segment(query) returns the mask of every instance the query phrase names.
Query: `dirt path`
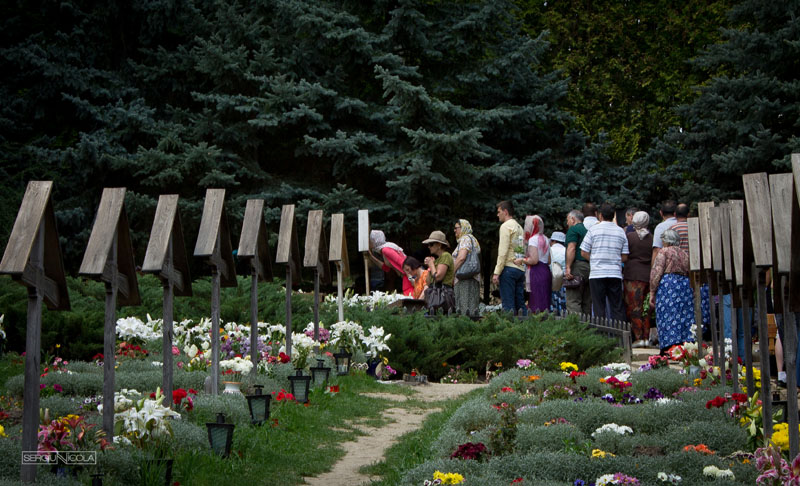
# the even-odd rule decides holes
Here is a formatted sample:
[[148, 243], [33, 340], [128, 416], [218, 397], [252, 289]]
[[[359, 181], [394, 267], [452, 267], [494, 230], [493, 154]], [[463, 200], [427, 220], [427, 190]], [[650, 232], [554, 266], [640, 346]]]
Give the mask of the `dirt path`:
[[[432, 383], [412, 388], [418, 392], [412, 397], [390, 393], [374, 393], [364, 394], [367, 396], [397, 401], [399, 406], [390, 408], [384, 411], [383, 416], [391, 422], [379, 428], [356, 426], [367, 435], [357, 437], [355, 441], [342, 443], [341, 447], [345, 452], [345, 456], [333, 466], [332, 470], [315, 477], [305, 479], [306, 483], [313, 486], [356, 486], [381, 478], [367, 476], [359, 473], [360, 467], [376, 463], [382, 459], [385, 451], [397, 441], [399, 437], [418, 428], [422, 423], [427, 415], [441, 409], [435, 408], [423, 409], [409, 406], [404, 408], [401, 404], [410, 398], [426, 402], [436, 402], [451, 399], [486, 385], [472, 384], [438, 384]], [[387, 385], [392, 387], [401, 385]]]

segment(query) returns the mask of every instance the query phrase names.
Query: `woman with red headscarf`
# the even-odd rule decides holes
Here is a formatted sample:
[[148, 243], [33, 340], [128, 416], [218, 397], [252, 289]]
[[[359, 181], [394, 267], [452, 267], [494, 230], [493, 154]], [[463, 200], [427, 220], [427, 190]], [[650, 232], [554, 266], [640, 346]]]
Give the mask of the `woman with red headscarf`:
[[524, 230], [527, 247], [525, 258], [514, 259], [517, 265], [524, 263], [528, 266], [528, 280], [530, 287], [530, 293], [528, 306], [531, 312], [541, 312], [549, 310], [551, 301], [552, 283], [552, 276], [549, 265], [550, 259], [550, 241], [544, 234], [544, 228], [543, 221], [539, 215], [526, 217]]

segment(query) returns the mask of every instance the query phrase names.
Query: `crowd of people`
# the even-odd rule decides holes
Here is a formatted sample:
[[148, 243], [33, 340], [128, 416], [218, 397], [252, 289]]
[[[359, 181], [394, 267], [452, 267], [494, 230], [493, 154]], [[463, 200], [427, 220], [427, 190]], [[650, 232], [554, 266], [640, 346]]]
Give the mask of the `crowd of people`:
[[[658, 344], [663, 352], [673, 345], [693, 340], [690, 329], [694, 323], [693, 293], [688, 276], [688, 205], [667, 201], [663, 202], [659, 214], [661, 221], [651, 232], [649, 214], [630, 207], [625, 213], [625, 225], [618, 224], [615, 207], [607, 203], [600, 206], [590, 203], [566, 213], [565, 232], [558, 230], [546, 236], [544, 219], [538, 215], [526, 215], [521, 226], [516, 219], [512, 202], [502, 200], [496, 206], [499, 223], [497, 258], [492, 273], [492, 283], [498, 290], [503, 310], [520, 314], [566, 311], [597, 315], [630, 322], [635, 347]], [[403, 294], [418, 299], [424, 299], [430, 308], [476, 315], [479, 306], [482, 281], [480, 266], [481, 247], [468, 220], [460, 219], [454, 225], [455, 245], [452, 249], [444, 232], [435, 230], [422, 243], [431, 254], [422, 258], [407, 256], [399, 246], [387, 241], [383, 231], [373, 230], [370, 236], [371, 256], [377, 272], [395, 272], [402, 280]], [[373, 286], [381, 284], [370, 273], [370, 281]]]

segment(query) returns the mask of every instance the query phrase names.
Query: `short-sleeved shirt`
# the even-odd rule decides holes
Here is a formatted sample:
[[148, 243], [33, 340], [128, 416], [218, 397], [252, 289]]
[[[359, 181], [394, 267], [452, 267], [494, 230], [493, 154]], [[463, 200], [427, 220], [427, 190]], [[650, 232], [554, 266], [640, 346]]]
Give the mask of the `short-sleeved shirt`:
[[593, 226], [597, 224], [600, 221], [594, 216], [586, 216], [582, 224], [583, 224], [587, 231]]
[[587, 261], [580, 253], [580, 248], [583, 240], [587, 232], [587, 230], [582, 223], [577, 223], [569, 228], [566, 234], [565, 242], [567, 249], [570, 243], [576, 243], [576, 248], [575, 261]]
[[451, 254], [445, 251], [435, 261], [435, 265], [438, 267], [439, 264], [445, 264], [448, 268], [442, 283], [452, 287], [454, 284], [455, 271], [454, 270], [454, 260]]
[[661, 238], [662, 233], [677, 223], [677, 219], [675, 217], [671, 217], [658, 224], [654, 230], [653, 235], [653, 247], [662, 248], [663, 244]]
[[675, 230], [678, 234], [680, 238], [678, 246], [682, 249], [688, 253], [689, 249], [688, 234], [688, 221], [679, 221], [669, 228]]
[[617, 278], [622, 279], [622, 266], [621, 255], [629, 253], [628, 241], [624, 230], [613, 222], [603, 221], [593, 226], [587, 233], [583, 240], [580, 249], [590, 254], [590, 279], [603, 278]]

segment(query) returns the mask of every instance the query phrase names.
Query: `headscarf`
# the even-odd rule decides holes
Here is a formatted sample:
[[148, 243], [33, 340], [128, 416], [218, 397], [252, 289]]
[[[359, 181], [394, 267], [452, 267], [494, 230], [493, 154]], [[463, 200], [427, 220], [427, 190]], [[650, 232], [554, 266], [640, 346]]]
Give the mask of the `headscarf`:
[[480, 250], [480, 246], [477, 240], [472, 233], [472, 229], [471, 225], [468, 220], [464, 219], [459, 219], [459, 224], [461, 228], [461, 236], [458, 242], [463, 247], [469, 247], [468, 242], [464, 240], [466, 238], [471, 241], [472, 246], [478, 250]]
[[647, 212], [643, 211], [639, 211], [634, 214], [632, 221], [633, 227], [641, 240], [649, 234], [649, 230], [647, 229], [649, 222], [649, 216]]
[[396, 251], [405, 255], [403, 249], [397, 245], [391, 242], [387, 242], [384, 232], [380, 230], [371, 230], [370, 235], [370, 241], [372, 242], [374, 249], [380, 251], [384, 248], [390, 248]]
[[541, 259], [549, 252], [549, 242], [547, 238], [544, 234], [544, 226], [542, 218], [537, 215], [532, 215], [526, 216], [524, 231], [526, 249], [529, 244], [529, 239], [535, 237], [537, 238], [536, 245]]

